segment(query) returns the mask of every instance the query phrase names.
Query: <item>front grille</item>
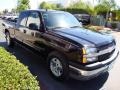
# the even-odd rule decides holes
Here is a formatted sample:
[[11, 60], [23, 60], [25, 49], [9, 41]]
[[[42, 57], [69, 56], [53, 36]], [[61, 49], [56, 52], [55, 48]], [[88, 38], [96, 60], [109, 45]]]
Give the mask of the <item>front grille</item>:
[[[98, 57], [98, 61], [103, 61], [109, 59], [113, 53], [114, 53], [115, 49], [110, 52], [99, 56]], [[99, 47], [98, 48], [98, 52], [104, 50], [108, 49], [110, 47], [115, 46], [115, 42], [114, 41], [108, 44], [104, 45], [103, 45]]]
[[115, 50], [115, 48], [112, 52], [108, 53], [98, 56], [98, 61], [103, 61], [109, 59], [114, 52]]

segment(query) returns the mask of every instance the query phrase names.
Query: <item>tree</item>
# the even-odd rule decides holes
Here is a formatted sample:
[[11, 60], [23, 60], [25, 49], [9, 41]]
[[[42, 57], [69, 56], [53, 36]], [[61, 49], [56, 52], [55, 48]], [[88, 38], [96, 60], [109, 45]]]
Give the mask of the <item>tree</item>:
[[56, 7], [60, 9], [64, 7], [60, 4], [57, 4]]
[[42, 2], [39, 7], [39, 8], [44, 9], [46, 5], [46, 2]]
[[6, 9], [2, 11], [4, 12], [2, 13], [7, 14], [8, 13], [8, 9]]
[[57, 4], [53, 4], [45, 2], [42, 2], [39, 7], [39, 8], [44, 9], [57, 9]]
[[116, 20], [120, 21], [120, 9], [119, 9], [115, 11], [116, 15]]
[[74, 8], [72, 9], [76, 8], [74, 9], [80, 9], [84, 11], [86, 11], [91, 15], [96, 15], [95, 11], [94, 13], [94, 8], [88, 1], [87, 3], [83, 2], [80, 0], [79, 2], [75, 3], [74, 3], [67, 8]]
[[16, 13], [16, 9], [13, 8], [11, 11], [12, 13]]
[[29, 0], [18, 0], [17, 12], [18, 11], [19, 12], [30, 8], [29, 4]]
[[100, 4], [99, 2], [99, 7], [97, 7], [98, 12], [101, 8], [102, 11], [103, 9], [106, 10], [106, 20], [108, 20], [108, 18], [110, 11], [114, 10], [116, 8], [116, 4], [114, 0], [99, 0]]
[[[89, 2], [83, 2], [82, 0], [78, 1], [80, 2], [74, 3], [72, 5], [71, 4], [69, 8], [75, 8], [80, 9], [87, 10], [87, 12], [91, 15], [96, 16], [98, 14], [102, 13], [106, 13], [106, 18], [107, 20], [110, 12], [111, 11], [117, 8], [116, 5], [115, 1], [113, 0], [92, 0], [93, 3], [91, 5], [91, 2], [87, 1]], [[95, 6], [95, 2], [98, 2], [97, 6], [96, 4]]]

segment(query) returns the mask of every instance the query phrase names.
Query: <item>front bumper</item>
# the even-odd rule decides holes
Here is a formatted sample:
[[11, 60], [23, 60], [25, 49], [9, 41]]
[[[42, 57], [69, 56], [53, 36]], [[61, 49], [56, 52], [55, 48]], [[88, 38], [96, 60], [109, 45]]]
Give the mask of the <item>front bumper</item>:
[[[117, 57], [119, 53], [120, 52], [116, 49], [113, 54], [112, 57], [106, 60], [100, 62], [92, 63], [94, 64], [85, 65], [86, 69], [84, 69], [78, 68], [72, 65], [69, 65], [70, 71], [71, 71], [70, 75], [75, 78], [77, 79], [84, 80], [88, 80], [98, 76], [99, 75], [110, 70], [112, 68], [116, 58], [117, 58]], [[94, 67], [98, 67], [99, 68], [94, 68]], [[91, 70], [88, 69], [91, 68]]]

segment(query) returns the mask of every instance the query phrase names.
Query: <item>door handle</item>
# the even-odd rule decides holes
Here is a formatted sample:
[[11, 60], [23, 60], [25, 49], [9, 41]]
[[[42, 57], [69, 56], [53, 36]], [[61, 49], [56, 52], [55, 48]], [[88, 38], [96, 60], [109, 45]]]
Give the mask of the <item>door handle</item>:
[[24, 33], [26, 33], [26, 30], [23, 30]]
[[31, 35], [34, 36], [34, 32], [31, 32]]

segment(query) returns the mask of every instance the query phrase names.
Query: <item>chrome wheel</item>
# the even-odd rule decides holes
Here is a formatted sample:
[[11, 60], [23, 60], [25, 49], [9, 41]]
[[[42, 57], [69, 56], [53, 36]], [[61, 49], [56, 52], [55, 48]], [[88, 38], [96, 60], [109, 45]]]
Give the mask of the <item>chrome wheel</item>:
[[59, 59], [57, 58], [52, 58], [50, 61], [50, 69], [53, 74], [57, 77], [60, 77], [63, 73], [63, 68], [61, 63]]

